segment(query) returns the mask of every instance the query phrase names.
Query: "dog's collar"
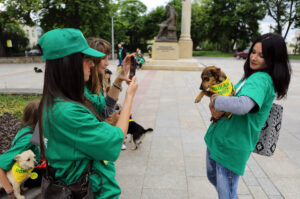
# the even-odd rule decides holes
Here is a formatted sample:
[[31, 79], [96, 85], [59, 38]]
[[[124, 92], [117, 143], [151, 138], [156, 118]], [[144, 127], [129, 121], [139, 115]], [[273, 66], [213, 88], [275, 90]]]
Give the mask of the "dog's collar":
[[213, 85], [209, 88], [209, 91], [213, 93], [225, 96], [230, 96], [233, 90], [234, 90], [234, 86], [233, 88], [232, 84], [229, 79], [227, 75], [226, 77], [226, 80], [219, 84]]
[[31, 169], [25, 170], [21, 168], [18, 162], [15, 162], [15, 163], [12, 168], [12, 172], [14, 177], [17, 182], [21, 182], [29, 176], [27, 175], [30, 175], [33, 169]]

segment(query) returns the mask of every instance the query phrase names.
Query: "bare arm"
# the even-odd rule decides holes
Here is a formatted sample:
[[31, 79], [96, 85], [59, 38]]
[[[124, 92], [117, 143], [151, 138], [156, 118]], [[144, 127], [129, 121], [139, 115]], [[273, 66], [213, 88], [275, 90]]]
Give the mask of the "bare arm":
[[138, 85], [136, 78], [134, 76], [127, 90], [125, 99], [119, 119], [116, 125], [116, 126], [120, 127], [123, 132], [125, 138], [127, 134], [129, 122], [129, 118], [131, 113], [132, 105], [133, 101]]
[[114, 86], [114, 84], [121, 88], [123, 80], [124, 82], [125, 80], [128, 84], [131, 80], [128, 77], [128, 73], [130, 69], [130, 61], [132, 56], [135, 56], [132, 53], [131, 55], [127, 55], [124, 60], [123, 64], [123, 68], [119, 75], [116, 78], [113, 84], [109, 90], [108, 95], [110, 97], [116, 100], [118, 99], [119, 95], [121, 90]]
[[[0, 183], [3, 187], [5, 189], [6, 193], [11, 193], [13, 192], [13, 188], [8, 179], [6, 173], [6, 171], [1, 168], [0, 169]], [[10, 198], [14, 198], [14, 197], [13, 193], [11, 196], [10, 194]]]

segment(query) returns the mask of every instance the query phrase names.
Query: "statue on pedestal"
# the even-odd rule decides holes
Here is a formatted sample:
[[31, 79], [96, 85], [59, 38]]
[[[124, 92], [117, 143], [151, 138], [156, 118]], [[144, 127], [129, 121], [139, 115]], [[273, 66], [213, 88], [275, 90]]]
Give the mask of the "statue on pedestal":
[[168, 5], [166, 7], [167, 13], [168, 11], [167, 18], [168, 16], [167, 20], [160, 24], [159, 25], [160, 29], [158, 34], [157, 37], [156, 42], [177, 42], [176, 28], [177, 18], [177, 14], [175, 10], [172, 6]]

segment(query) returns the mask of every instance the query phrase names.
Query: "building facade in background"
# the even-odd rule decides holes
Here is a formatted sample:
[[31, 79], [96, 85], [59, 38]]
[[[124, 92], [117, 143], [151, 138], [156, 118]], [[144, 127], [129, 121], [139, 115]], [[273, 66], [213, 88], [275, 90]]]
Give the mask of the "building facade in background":
[[29, 47], [31, 48], [35, 48], [36, 44], [37, 46], [38, 40], [38, 33], [37, 28], [38, 30], [37, 26], [32, 26], [32, 27], [25, 25], [20, 26], [22, 27], [26, 35], [29, 40]]

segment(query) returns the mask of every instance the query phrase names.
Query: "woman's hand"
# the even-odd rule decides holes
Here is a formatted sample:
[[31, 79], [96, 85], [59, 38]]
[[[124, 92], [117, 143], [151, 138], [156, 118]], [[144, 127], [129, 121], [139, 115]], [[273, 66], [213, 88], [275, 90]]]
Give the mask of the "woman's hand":
[[136, 55], [133, 54], [135, 53], [128, 55], [124, 58], [123, 65], [123, 67], [121, 71], [116, 78], [116, 81], [120, 82], [125, 81], [128, 85], [131, 81], [128, 76], [129, 70], [130, 72], [131, 58]]
[[134, 97], [135, 94], [138, 87], [138, 83], [136, 78], [135, 75], [132, 79], [132, 80], [129, 85], [127, 91], [127, 95], [133, 97]]
[[105, 123], [106, 122], [112, 125], [112, 126], [116, 126], [117, 120], [118, 122], [120, 115], [120, 111], [122, 110], [119, 110], [113, 113], [114, 114], [109, 115], [109, 117], [105, 119]]
[[225, 112], [219, 111], [218, 111], [214, 108], [214, 104], [210, 101], [209, 106], [211, 113], [212, 117], [216, 119], [219, 119], [223, 116]]

